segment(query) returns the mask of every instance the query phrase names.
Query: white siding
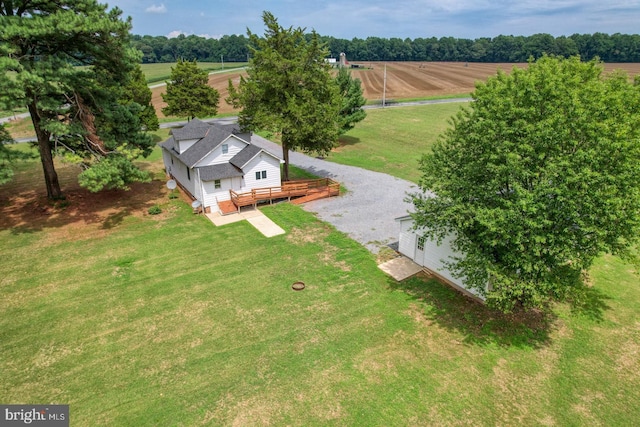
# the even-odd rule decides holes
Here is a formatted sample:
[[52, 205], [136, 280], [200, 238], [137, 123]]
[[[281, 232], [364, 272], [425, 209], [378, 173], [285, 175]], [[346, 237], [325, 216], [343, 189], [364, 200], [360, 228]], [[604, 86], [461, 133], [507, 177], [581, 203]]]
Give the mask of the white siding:
[[[242, 191], [249, 191], [254, 188], [276, 187], [281, 185], [280, 168], [280, 164], [279, 160], [263, 152], [261, 152], [243, 168], [244, 178]], [[256, 172], [261, 172], [266, 170], [267, 174], [266, 179], [256, 179]]]
[[176, 141], [178, 148], [179, 153], [181, 154], [184, 152], [198, 141], [200, 140], [198, 139], [192, 139], [188, 140]]
[[451, 237], [447, 236], [440, 245], [434, 240], [427, 238], [425, 239], [424, 248], [424, 256], [422, 264], [429, 269], [451, 282], [459, 286], [464, 287], [463, 281], [459, 278], [455, 278], [451, 272], [445, 267], [445, 262], [452, 262], [457, 254], [451, 247]]
[[401, 229], [399, 243], [399, 252], [411, 259], [418, 264], [425, 267], [463, 290], [481, 298], [477, 290], [467, 288], [464, 283], [465, 279], [454, 277], [451, 271], [445, 267], [445, 262], [452, 262], [456, 256], [461, 256], [451, 246], [453, 236], [446, 236], [439, 245], [436, 240], [426, 238], [424, 244], [424, 251], [416, 251], [418, 238], [424, 234], [419, 230], [413, 230], [413, 221], [409, 218], [400, 218]]
[[[248, 145], [248, 144], [233, 136], [231, 136], [212, 151], [194, 166], [205, 166], [226, 163]], [[228, 153], [223, 154], [221, 146], [225, 144], [228, 144]]]
[[[178, 182], [180, 184], [189, 191], [190, 194], [194, 196], [196, 195], [196, 187], [195, 183], [198, 178], [197, 171], [191, 170], [187, 173], [187, 166], [181, 162], [176, 158], [174, 158], [174, 164], [172, 165], [169, 159], [168, 164], [167, 170]], [[169, 153], [169, 157], [171, 156]]]
[[[416, 244], [416, 235], [412, 229], [413, 222], [410, 218], [404, 219], [404, 218], [400, 220], [401, 226], [399, 241], [399, 252], [402, 254], [415, 261], [414, 257]], [[420, 262], [417, 263], [421, 264]]]
[[229, 200], [230, 198], [229, 189], [238, 189], [241, 185], [241, 177], [234, 177], [236, 178], [222, 179], [221, 182], [221, 189], [215, 189], [215, 182], [213, 181], [203, 183], [204, 195], [204, 207], [211, 207], [211, 211], [214, 212], [218, 210], [217, 202], [220, 201]]
[[169, 151], [163, 148], [162, 151], [163, 160], [164, 164], [165, 170], [167, 174], [171, 174], [171, 171], [173, 167], [172, 162], [172, 156]]

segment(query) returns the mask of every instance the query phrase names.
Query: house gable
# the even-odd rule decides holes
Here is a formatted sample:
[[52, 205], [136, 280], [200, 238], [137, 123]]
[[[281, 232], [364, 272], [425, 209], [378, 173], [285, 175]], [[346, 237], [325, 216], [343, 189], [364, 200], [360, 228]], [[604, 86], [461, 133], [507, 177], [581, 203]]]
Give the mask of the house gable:
[[256, 188], [277, 187], [281, 185], [280, 170], [280, 160], [263, 150], [261, 150], [241, 167], [244, 175], [244, 186], [247, 189]]
[[[251, 146], [250, 144], [234, 135], [230, 135], [225, 139], [223, 140], [193, 166], [199, 167], [227, 163], [247, 147]], [[226, 147], [226, 153], [225, 150], [225, 145]]]
[[184, 153], [196, 143], [207, 136], [212, 126], [197, 119], [194, 119], [186, 124], [184, 127], [177, 129], [172, 129], [170, 132], [174, 140], [173, 149], [179, 154]]

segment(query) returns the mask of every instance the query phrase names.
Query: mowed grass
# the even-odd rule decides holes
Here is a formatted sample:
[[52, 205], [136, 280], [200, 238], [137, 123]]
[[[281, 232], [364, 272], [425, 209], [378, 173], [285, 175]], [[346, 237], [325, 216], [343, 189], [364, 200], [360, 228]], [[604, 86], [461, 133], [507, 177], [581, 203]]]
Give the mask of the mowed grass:
[[[217, 228], [203, 216], [193, 214], [188, 203], [167, 197], [163, 179], [147, 184], [143, 193], [161, 199], [162, 215], [145, 215], [146, 206], [133, 205], [125, 192], [106, 219], [97, 212], [87, 212], [88, 223], [79, 227], [72, 206], [55, 209], [40, 220], [6, 226], [0, 233], [0, 373], [0, 401], [8, 403], [70, 403], [72, 426], [223, 425], [367, 426], [424, 425], [634, 425], [640, 417], [640, 371], [638, 367], [640, 337], [638, 276], [633, 267], [612, 256], [602, 257], [591, 271], [593, 290], [581, 313], [560, 305], [551, 313], [504, 317], [470, 301], [437, 282], [420, 276], [398, 284], [379, 271], [372, 253], [297, 206], [282, 204], [264, 208], [263, 212], [287, 231], [285, 235], [266, 238], [245, 221]], [[43, 190], [37, 160], [20, 167], [14, 184], [0, 188], [0, 210], [7, 210], [12, 196], [29, 189]], [[305, 281], [305, 291], [291, 290], [293, 281]], [[66, 186], [72, 175], [63, 167]]]
[[367, 110], [367, 117], [354, 128], [339, 139], [339, 147], [331, 152], [326, 160], [390, 174], [417, 183], [421, 175], [418, 169], [420, 157], [429, 151], [440, 135], [449, 126], [448, 121], [465, 103], [453, 103], [426, 105], [411, 107], [393, 107], [382, 109]]

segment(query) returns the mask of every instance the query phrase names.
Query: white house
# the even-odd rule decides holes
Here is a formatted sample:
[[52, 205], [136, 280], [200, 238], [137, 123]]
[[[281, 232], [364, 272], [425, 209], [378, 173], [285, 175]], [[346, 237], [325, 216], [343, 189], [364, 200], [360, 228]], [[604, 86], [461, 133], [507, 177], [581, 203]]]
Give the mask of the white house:
[[451, 247], [452, 237], [446, 237], [440, 244], [424, 235], [424, 230], [418, 229], [414, 229], [414, 220], [408, 215], [395, 219], [400, 223], [399, 252], [427, 270], [442, 281], [467, 295], [480, 300], [484, 300], [477, 290], [466, 286], [464, 278], [460, 278], [454, 277], [453, 273], [446, 268], [445, 262], [451, 261], [460, 254]]
[[280, 164], [285, 162], [274, 154], [251, 144], [251, 133], [242, 133], [237, 125], [226, 125], [210, 124], [194, 119], [180, 129], [172, 129], [170, 138], [161, 144], [165, 171], [186, 191], [196, 200], [200, 201], [206, 211], [215, 212], [219, 210], [218, 202], [231, 199], [229, 189], [238, 192], [246, 192], [255, 188], [276, 187], [281, 185]]

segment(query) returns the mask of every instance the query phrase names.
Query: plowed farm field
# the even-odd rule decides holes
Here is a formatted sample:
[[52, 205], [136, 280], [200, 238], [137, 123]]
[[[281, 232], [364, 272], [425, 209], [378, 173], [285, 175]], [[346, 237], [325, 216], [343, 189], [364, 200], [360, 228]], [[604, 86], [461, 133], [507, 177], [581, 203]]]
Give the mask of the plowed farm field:
[[[485, 81], [488, 77], [496, 74], [499, 68], [509, 73], [514, 66], [522, 68], [527, 67], [526, 63], [513, 64], [507, 63], [475, 63], [453, 62], [386, 62], [386, 91], [385, 87], [385, 62], [356, 62], [361, 68], [351, 69], [353, 77], [358, 78], [362, 81], [365, 98], [371, 102], [380, 101], [383, 97], [383, 91], [387, 100], [396, 100], [454, 95], [465, 95], [470, 93], [474, 90], [476, 81]], [[209, 76], [209, 84], [217, 89], [220, 93], [219, 113], [233, 113], [234, 109], [223, 100], [228, 94], [227, 86], [229, 78], [237, 85], [242, 72], [231, 72], [222, 74], [214, 74]], [[605, 65], [605, 71], [610, 72], [616, 69], [625, 70], [631, 77], [640, 74], [640, 64], [612, 63]], [[153, 89], [153, 102], [159, 114], [162, 118], [161, 108], [165, 106], [160, 94], [165, 91], [165, 86]]]

